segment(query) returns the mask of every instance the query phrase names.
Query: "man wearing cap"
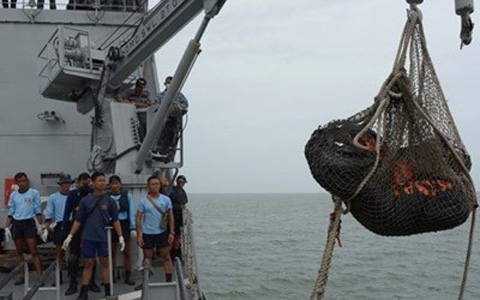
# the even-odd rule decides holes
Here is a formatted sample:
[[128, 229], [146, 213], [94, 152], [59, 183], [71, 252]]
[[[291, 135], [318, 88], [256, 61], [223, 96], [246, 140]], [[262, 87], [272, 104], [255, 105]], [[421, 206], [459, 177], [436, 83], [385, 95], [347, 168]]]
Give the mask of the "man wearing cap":
[[[116, 175], [112, 175], [109, 179], [110, 191], [109, 196], [117, 203], [119, 212], [118, 216], [125, 242], [125, 248], [123, 252], [124, 257], [125, 277], [125, 283], [129, 285], [135, 285], [135, 281], [133, 281], [131, 277], [132, 267], [132, 262], [130, 238], [136, 239], [135, 218], [135, 209], [131, 193], [122, 191], [122, 183], [120, 177]], [[119, 238], [115, 231], [112, 231], [112, 254], [113, 266], [116, 266], [116, 254], [118, 246]], [[115, 280], [115, 274], [113, 274], [114, 278]]]
[[[12, 192], [9, 199], [8, 206], [8, 215], [6, 220], [5, 233], [6, 241], [13, 237], [16, 250], [16, 255], [17, 263], [19, 264], [25, 261], [23, 254], [25, 245], [28, 247], [36, 270], [40, 277], [42, 273], [42, 266], [37, 251], [37, 235], [41, 235], [42, 231], [41, 226], [42, 221], [40, 193], [35, 189], [31, 188], [29, 180], [25, 173], [21, 172], [14, 176], [15, 182], [18, 186], [18, 190]], [[16, 286], [24, 283], [24, 275], [22, 271], [20, 278], [15, 283]]]
[[[77, 209], [82, 198], [93, 192], [93, 189], [90, 188], [90, 175], [87, 173], [82, 173], [78, 176], [77, 183], [77, 188], [68, 193], [66, 201], [62, 224], [64, 234], [66, 235], [70, 230], [73, 222], [76, 218], [77, 213]], [[82, 234], [77, 234], [71, 243], [69, 260], [68, 263], [68, 273], [70, 277], [70, 283], [69, 287], [65, 293], [66, 296], [74, 294], [78, 291], [77, 287], [78, 283], [77, 280], [79, 272], [79, 260], [81, 251], [80, 244], [81, 241], [80, 236]], [[94, 266], [92, 278], [90, 282], [89, 289], [94, 292], [101, 292], [100, 287], [95, 282], [95, 268]]]
[[147, 82], [144, 78], [139, 78], [136, 82], [134, 88], [127, 91], [123, 94], [116, 97], [118, 102], [134, 104], [138, 108], [146, 108], [152, 105], [149, 91], [145, 90]]
[[173, 206], [174, 222], [175, 226], [174, 230], [175, 236], [170, 254], [173, 260], [176, 256], [177, 257], [181, 258], [181, 229], [183, 225], [183, 210], [188, 202], [188, 198], [186, 193], [183, 187], [187, 182], [185, 175], [179, 175], [176, 179], [176, 185], [173, 187], [169, 197], [171, 200]]
[[138, 119], [140, 123], [140, 134], [143, 138], [146, 133], [146, 123], [147, 125], [146, 116], [146, 109], [152, 105], [153, 103], [151, 99], [149, 91], [145, 90], [147, 82], [144, 78], [138, 78], [135, 84], [135, 87], [116, 97], [117, 101], [122, 103], [126, 103], [133, 104], [138, 109], [137, 114]]
[[[63, 215], [65, 211], [65, 207], [67, 196], [72, 184], [74, 181], [69, 174], [62, 174], [58, 182], [60, 189], [59, 191], [50, 195], [47, 202], [47, 206], [45, 212], [45, 228], [42, 235], [42, 241], [47, 242], [50, 230], [53, 228], [53, 243], [55, 244], [56, 252], [56, 258], [60, 271], [60, 283], [63, 283], [62, 269], [63, 265], [63, 253], [61, 248], [64, 238], [65, 238], [62, 224], [63, 220]], [[55, 223], [54, 227], [50, 226]]]

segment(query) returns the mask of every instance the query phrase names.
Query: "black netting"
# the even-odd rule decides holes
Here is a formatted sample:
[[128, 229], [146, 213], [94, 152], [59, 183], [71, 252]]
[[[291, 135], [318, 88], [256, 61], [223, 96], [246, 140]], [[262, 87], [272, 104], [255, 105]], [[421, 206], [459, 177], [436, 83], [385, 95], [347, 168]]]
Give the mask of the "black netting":
[[[305, 153], [311, 172], [318, 183], [328, 191], [349, 203], [352, 215], [366, 228], [378, 234], [397, 236], [449, 229], [465, 222], [476, 203], [476, 194], [468, 172], [471, 166], [471, 161], [457, 131], [427, 51], [422, 27], [418, 18], [414, 16], [407, 23], [394, 70], [384, 84], [373, 106], [345, 120], [334, 121], [315, 131], [306, 146]], [[404, 66], [408, 52], [410, 63], [408, 73]]]

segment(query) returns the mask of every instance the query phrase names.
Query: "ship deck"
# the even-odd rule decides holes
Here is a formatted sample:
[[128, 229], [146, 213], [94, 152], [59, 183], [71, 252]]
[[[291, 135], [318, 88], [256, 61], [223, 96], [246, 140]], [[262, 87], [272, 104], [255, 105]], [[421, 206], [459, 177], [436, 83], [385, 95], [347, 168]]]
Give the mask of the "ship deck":
[[[175, 280], [175, 276], [173, 276], [174, 283], [166, 283], [160, 259], [153, 260], [153, 273], [150, 277], [150, 286], [155, 287], [150, 289], [150, 299], [175, 299], [181, 299], [174, 293], [178, 288]], [[141, 299], [142, 291], [134, 291], [135, 286], [142, 282], [143, 270], [138, 270], [133, 272], [132, 277], [137, 284], [133, 286], [125, 284], [121, 268], [117, 268], [117, 282], [113, 285], [114, 289], [114, 294], [120, 299], [126, 300]], [[44, 282], [44, 286], [40, 288], [32, 299], [43, 300], [50, 300], [57, 299], [57, 291], [55, 287], [55, 272], [51, 272]], [[9, 281], [7, 285], [0, 289], [0, 299], [11, 300], [23, 299], [26, 293], [25, 286], [21, 285], [15, 286], [14, 283], [18, 275]], [[63, 270], [63, 284], [60, 285], [60, 299], [72, 300], [78, 298], [78, 292], [69, 296], [65, 296], [65, 292], [69, 286], [69, 278], [66, 270]], [[100, 269], [97, 263], [96, 282], [101, 288], [101, 292], [97, 293], [89, 291], [88, 295], [90, 300], [105, 299], [105, 295], [104, 290], [101, 284]], [[38, 275], [33, 271], [33, 266], [29, 265], [29, 280], [28, 285], [31, 289], [39, 279]], [[2, 255], [0, 257], [5, 266], [12, 262], [13, 258], [12, 254]], [[7, 268], [3, 268], [0, 274], [0, 281], [9, 275], [9, 271]], [[44, 270], [49, 266], [44, 265]], [[190, 299], [189, 294], [186, 299]], [[78, 291], [80, 290], [80, 286], [78, 286]], [[80, 277], [77, 281], [80, 282]]]

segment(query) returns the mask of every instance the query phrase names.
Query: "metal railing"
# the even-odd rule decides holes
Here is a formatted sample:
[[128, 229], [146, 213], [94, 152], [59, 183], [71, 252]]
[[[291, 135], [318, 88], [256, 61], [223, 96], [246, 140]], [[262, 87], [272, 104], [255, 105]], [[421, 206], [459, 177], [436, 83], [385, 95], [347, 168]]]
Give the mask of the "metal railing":
[[114, 295], [113, 284], [113, 263], [112, 237], [111, 231], [113, 227], [109, 227], [111, 226], [105, 228], [107, 231], [108, 252], [109, 253], [108, 258], [108, 267], [109, 275], [110, 295], [112, 296]]
[[16, 266], [6, 277], [5, 277], [1, 280], [0, 281], [0, 290], [4, 288], [13, 278], [23, 270], [24, 272], [24, 292], [25, 296], [28, 292], [29, 286], [29, 270], [27, 262], [23, 262]]
[[34, 9], [43, 10], [41, 9], [50, 10], [78, 10], [76, 11], [87, 10], [91, 11], [95, 10], [121, 12], [145, 12], [147, 7], [147, 2], [142, 0], [103, 0], [99, 1], [91, 0], [49, 1], [28, 0], [24, 1], [18, 1], [12, 4], [11, 0], [2, 0], [1, 6], [6, 9], [10, 8], [13, 9]]
[[182, 261], [177, 256], [174, 261], [175, 271], [175, 275], [179, 293], [179, 299], [182, 300], [186, 300], [188, 299], [185, 281], [183, 270]]
[[151, 264], [149, 260], [147, 259], [144, 260], [143, 279], [143, 283], [142, 287], [141, 300], [149, 300], [150, 298], [150, 291], [149, 287], [150, 281], [149, 277], [151, 269]]
[[[56, 299], [59, 300], [61, 299], [60, 279], [60, 269], [59, 265], [57, 261], [51, 263], [49, 267], [45, 270], [39, 280], [28, 290], [28, 285], [25, 281], [25, 286], [28, 291], [22, 299], [25, 300], [30, 300], [34, 297], [37, 292], [42, 291], [40, 292], [49, 291], [56, 291]], [[55, 269], [56, 287], [43, 287], [46, 280], [49, 276]]]

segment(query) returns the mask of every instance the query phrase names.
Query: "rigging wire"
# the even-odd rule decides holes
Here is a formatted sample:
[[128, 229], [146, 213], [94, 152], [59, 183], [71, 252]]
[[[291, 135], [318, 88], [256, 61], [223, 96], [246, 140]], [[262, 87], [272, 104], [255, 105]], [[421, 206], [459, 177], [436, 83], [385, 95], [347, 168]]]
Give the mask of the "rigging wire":
[[[106, 38], [99, 47], [100, 50], [103, 50], [111, 46], [115, 41], [115, 40], [111, 41], [107, 46], [103, 47], [115, 34], [116, 33], [125, 26], [128, 21], [138, 12], [139, 8], [143, 6], [147, 1], [148, 0], [142, 0], [139, 4], [131, 13], [122, 23], [120, 26], [119, 26], [108, 36]], [[135, 24], [138, 22], [142, 20], [143, 16], [140, 16], [137, 20], [133, 21], [136, 26], [135, 32], [137, 31], [138, 27], [139, 24]], [[127, 27], [117, 38], [123, 37], [122, 36], [129, 30], [131, 30], [131, 27]]]

